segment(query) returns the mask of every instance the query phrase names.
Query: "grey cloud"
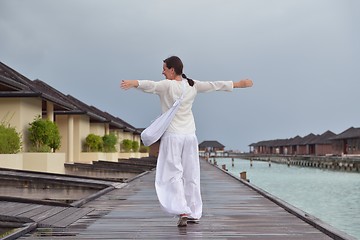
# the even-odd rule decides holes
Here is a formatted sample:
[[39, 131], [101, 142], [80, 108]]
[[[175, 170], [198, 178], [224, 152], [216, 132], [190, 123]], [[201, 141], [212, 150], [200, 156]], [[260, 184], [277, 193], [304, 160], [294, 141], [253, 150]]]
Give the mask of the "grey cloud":
[[261, 0], [252, 1], [218, 0], [178, 1], [156, 0], [145, 1], [131, 0], [115, 1], [79, 0], [75, 1], [15, 0], [1, 0], [0, 5], [0, 45], [1, 61], [30, 78], [39, 78], [66, 94], [70, 94], [85, 102], [118, 116], [138, 127], [145, 127], [160, 111], [157, 97], [136, 91], [121, 91], [118, 87], [120, 79], [148, 79], [159, 80], [163, 78], [161, 74], [162, 60], [171, 55], [178, 55], [184, 60], [186, 75], [201, 80], [236, 80], [249, 77], [255, 82], [253, 89], [237, 89], [232, 93], [212, 93], [199, 96], [194, 106], [199, 140], [219, 140], [229, 149], [247, 150], [250, 143], [266, 139], [292, 137], [296, 135], [306, 135], [311, 132], [318, 134], [330, 129], [337, 134], [351, 126], [359, 127], [359, 113], [356, 109], [360, 74], [358, 66], [360, 53], [359, 16], [356, 11], [360, 4], [353, 0], [346, 1], [328, 0], [311, 1]]

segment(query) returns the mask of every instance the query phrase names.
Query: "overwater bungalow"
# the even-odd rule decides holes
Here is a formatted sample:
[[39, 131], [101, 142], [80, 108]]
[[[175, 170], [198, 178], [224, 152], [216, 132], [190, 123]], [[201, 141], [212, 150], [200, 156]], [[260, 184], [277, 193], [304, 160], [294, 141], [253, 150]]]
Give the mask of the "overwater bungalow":
[[272, 141], [260, 141], [256, 143], [253, 143], [248, 146], [253, 149], [249, 151], [252, 152], [256, 154], [270, 154], [270, 142]]
[[281, 139], [261, 141], [250, 144], [250, 152], [256, 154], [288, 155], [292, 155], [327, 156], [337, 156], [341, 155], [352, 156], [360, 156], [360, 128], [352, 127], [337, 135], [329, 130], [320, 135], [316, 135], [311, 133], [303, 137], [298, 136], [288, 139]]
[[287, 154], [292, 155], [297, 155], [298, 151], [298, 146], [301, 141], [302, 141], [302, 136], [301, 138], [298, 134], [296, 137], [289, 139], [290, 140], [286, 143], [287, 147]]
[[337, 135], [330, 138], [331, 141], [333, 141], [333, 154], [338, 155], [338, 154], [353, 155], [360, 155], [360, 128], [358, 128], [350, 127], [350, 128]]
[[336, 134], [329, 130], [322, 134], [317, 136], [309, 142], [309, 153], [310, 155], [323, 156], [327, 155], [332, 154], [333, 150], [333, 144], [330, 138], [336, 136]]
[[298, 144], [298, 155], [307, 155], [311, 154], [312, 150], [309, 143], [318, 136], [316, 134], [310, 133], [301, 139], [301, 140]]
[[205, 154], [209, 154], [209, 156], [224, 156], [224, 152], [225, 146], [217, 141], [211, 140], [213, 141], [204, 141], [199, 144], [199, 155], [201, 156], [205, 156]]

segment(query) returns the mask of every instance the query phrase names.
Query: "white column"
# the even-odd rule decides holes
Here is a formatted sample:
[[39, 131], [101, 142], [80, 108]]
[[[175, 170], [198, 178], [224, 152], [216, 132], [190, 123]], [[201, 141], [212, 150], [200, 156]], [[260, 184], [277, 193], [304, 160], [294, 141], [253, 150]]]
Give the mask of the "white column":
[[46, 101], [47, 117], [47, 119], [53, 122], [54, 120], [54, 107], [52, 102]]
[[67, 157], [67, 162], [72, 163], [74, 162], [74, 117], [71, 115], [69, 115], [68, 118], [68, 143], [67, 150], [68, 148]]
[[105, 135], [109, 135], [110, 133], [110, 128], [108, 123], [106, 123], [105, 126]]

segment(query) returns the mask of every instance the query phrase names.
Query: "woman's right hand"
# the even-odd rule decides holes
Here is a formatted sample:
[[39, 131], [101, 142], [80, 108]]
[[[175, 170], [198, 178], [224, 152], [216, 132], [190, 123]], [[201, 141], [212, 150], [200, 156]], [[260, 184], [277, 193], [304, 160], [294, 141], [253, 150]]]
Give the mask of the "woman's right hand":
[[253, 85], [253, 83], [251, 79], [243, 79], [245, 80], [241, 80], [237, 82], [234, 82], [233, 84], [234, 88], [243, 88], [252, 87]]

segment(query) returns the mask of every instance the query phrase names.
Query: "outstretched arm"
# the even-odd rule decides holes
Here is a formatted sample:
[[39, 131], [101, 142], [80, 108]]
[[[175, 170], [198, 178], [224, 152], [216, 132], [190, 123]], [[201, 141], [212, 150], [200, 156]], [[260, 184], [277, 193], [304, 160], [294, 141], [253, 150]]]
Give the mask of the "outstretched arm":
[[136, 88], [140, 85], [139, 84], [138, 80], [122, 80], [120, 84], [120, 87], [125, 90], [127, 90], [131, 88]]
[[196, 87], [197, 91], [202, 93], [216, 91], [232, 91], [233, 88], [245, 88], [250, 87], [253, 85], [252, 80], [246, 79], [235, 82], [231, 81], [195, 81], [195, 85], [194, 86]]
[[248, 79], [243, 79], [245, 80], [241, 80], [237, 82], [233, 82], [233, 87], [236, 88], [243, 88], [252, 87], [253, 85], [253, 84], [252, 80]]

